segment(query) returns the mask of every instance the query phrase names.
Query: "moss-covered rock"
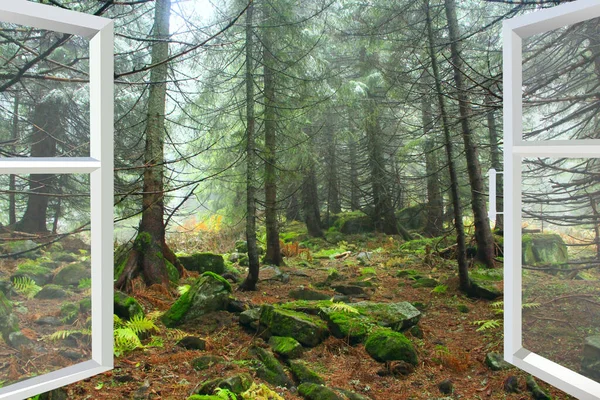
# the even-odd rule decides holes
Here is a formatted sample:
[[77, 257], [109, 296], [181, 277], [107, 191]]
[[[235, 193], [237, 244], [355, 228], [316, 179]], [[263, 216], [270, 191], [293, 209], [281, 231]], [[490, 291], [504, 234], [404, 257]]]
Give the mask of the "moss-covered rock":
[[372, 232], [376, 229], [371, 218], [362, 212], [358, 211], [349, 212], [336, 215], [336, 219], [333, 226], [335, 230], [345, 234], [356, 234]]
[[19, 264], [14, 274], [11, 275], [11, 281], [18, 277], [27, 277], [33, 280], [36, 284], [40, 286], [44, 286], [52, 280], [52, 270], [46, 267], [40, 266], [35, 260], [29, 260], [25, 262], [20, 264]]
[[533, 377], [533, 376], [529, 375], [526, 379], [526, 385], [529, 390], [531, 392], [533, 400], [551, 400], [552, 398], [541, 388]]
[[136, 315], [144, 315], [143, 309], [139, 303], [136, 299], [124, 293], [119, 291], [115, 291], [114, 296], [114, 314], [124, 320], [129, 320]]
[[79, 314], [80, 308], [78, 304], [72, 303], [63, 303], [60, 310], [60, 315], [61, 319], [64, 323], [71, 324], [76, 320]]
[[346, 312], [333, 311], [335, 312], [327, 312], [323, 313], [323, 319], [326, 321], [331, 334], [337, 338], [348, 340], [350, 344], [355, 344], [363, 342], [365, 340], [374, 324], [370, 319], [364, 316]]
[[401, 333], [393, 331], [389, 329], [378, 329], [371, 333], [365, 344], [365, 349], [369, 355], [379, 362], [396, 361], [403, 361], [417, 366], [417, 354], [410, 340]]
[[283, 367], [271, 352], [261, 347], [252, 347], [251, 352], [258, 361], [255, 365], [256, 373], [258, 377], [271, 384], [277, 386], [287, 387], [289, 388], [293, 386], [293, 383], [286, 373]]
[[266, 326], [272, 334], [277, 336], [292, 337], [305, 346], [313, 347], [321, 343], [329, 334], [326, 324], [322, 320], [317, 317], [271, 305], [262, 305], [261, 312], [260, 323]]
[[195, 281], [188, 291], [179, 298], [173, 305], [161, 318], [162, 322], [168, 327], [173, 327], [193, 320], [211, 312], [222, 310], [226, 310], [230, 301], [231, 285], [223, 278], [211, 272], [205, 272]]
[[438, 281], [432, 278], [418, 278], [412, 285], [413, 288], [433, 288], [437, 286], [438, 285]]
[[292, 359], [300, 357], [303, 351], [303, 347], [298, 341], [290, 337], [272, 336], [269, 340], [269, 344], [274, 353], [288, 359]]
[[261, 314], [261, 308], [253, 308], [248, 310], [241, 312], [239, 316], [239, 323], [244, 326], [248, 327], [256, 331], [259, 327], [259, 322]]
[[193, 395], [189, 397], [188, 396], [187, 400], [223, 400], [221, 397], [213, 395]]
[[421, 312], [408, 302], [388, 303], [378, 303], [365, 301], [352, 304], [352, 306], [358, 310], [361, 315], [364, 315], [375, 321], [380, 325], [384, 327], [388, 327], [396, 331], [401, 331], [409, 328], [417, 324], [421, 317]]
[[523, 265], [565, 265], [568, 261], [568, 254], [567, 247], [561, 236], [557, 234], [525, 234], [522, 238], [522, 261]]
[[67, 297], [67, 293], [61, 286], [53, 284], [48, 284], [43, 287], [34, 297], [37, 299], [58, 299]]
[[486, 281], [471, 279], [471, 286], [470, 290], [469, 295], [476, 298], [480, 298], [489, 300], [493, 300], [501, 297], [503, 293], [501, 289], [499, 288], [497, 283]]
[[196, 395], [211, 395], [219, 388], [228, 390], [235, 394], [240, 394], [250, 388], [252, 384], [252, 378], [247, 374], [243, 373], [241, 374], [237, 374], [224, 379], [220, 378], [212, 379], [201, 384], [196, 391]]
[[507, 370], [513, 368], [513, 366], [504, 360], [503, 356], [500, 353], [491, 352], [486, 354], [485, 363], [490, 369], [494, 371]]
[[11, 333], [19, 331], [18, 320], [16, 316], [12, 312], [13, 307], [11, 302], [6, 298], [4, 294], [0, 292], [0, 333], [4, 341], [8, 343], [9, 336]]
[[165, 264], [167, 272], [169, 279], [170, 282], [176, 284], [179, 282], [180, 277], [179, 272], [175, 266], [169, 261], [165, 259]]
[[55, 252], [50, 254], [50, 258], [55, 261], [58, 262], [74, 262], [78, 260], [77, 256], [75, 254], [59, 251], [61, 252]]
[[304, 398], [308, 400], [344, 400], [344, 398], [336, 393], [335, 391], [321, 384], [309, 383], [304, 383], [298, 386], [298, 393]]
[[582, 360], [581, 365], [582, 374], [588, 377], [597, 381], [600, 381], [600, 335], [593, 336], [586, 337], [583, 352], [583, 356]]
[[81, 280], [85, 279], [89, 279], [91, 275], [91, 271], [89, 266], [84, 263], [73, 263], [65, 266], [59, 269], [55, 274], [53, 279], [53, 283], [58, 285], [69, 286], [77, 286]]
[[206, 355], [204, 356], [198, 357], [192, 360], [191, 363], [192, 367], [197, 370], [205, 370], [217, 364], [221, 364], [226, 361], [221, 357], [213, 355]]
[[218, 274], [222, 274], [225, 270], [225, 265], [223, 257], [221, 255], [205, 252], [203, 253], [198, 253], [178, 257], [179, 260], [186, 269], [190, 271], [195, 271], [201, 273], [209, 271]]
[[302, 360], [289, 360], [289, 367], [292, 374], [298, 384], [307, 383], [323, 384], [325, 383], [322, 377], [312, 370], [306, 362]]
[[248, 251], [248, 246], [247, 241], [243, 240], [237, 240], [235, 244], [235, 248], [236, 252], [241, 253], [247, 253]]
[[4, 254], [10, 255], [14, 255], [13, 258], [24, 258], [35, 259], [39, 257], [41, 253], [40, 250], [35, 248], [39, 245], [31, 240], [6, 240], [0, 247], [0, 251]]
[[331, 298], [331, 295], [313, 290], [304, 288], [294, 289], [289, 292], [289, 297], [293, 299], [300, 300], [326, 300]]

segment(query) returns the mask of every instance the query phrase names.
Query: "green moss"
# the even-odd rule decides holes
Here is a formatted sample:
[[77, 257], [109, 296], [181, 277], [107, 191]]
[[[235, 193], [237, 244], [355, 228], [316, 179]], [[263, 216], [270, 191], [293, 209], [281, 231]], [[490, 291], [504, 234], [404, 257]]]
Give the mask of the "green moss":
[[291, 387], [293, 384], [288, 376], [287, 376], [283, 367], [270, 351], [259, 347], [252, 347], [251, 352], [258, 360], [255, 366], [257, 375], [260, 378], [276, 386]]
[[300, 356], [303, 351], [302, 345], [295, 339], [290, 337], [272, 336], [269, 340], [269, 344], [274, 352], [286, 358], [296, 358]]
[[147, 232], [142, 232], [144, 231], [140, 232], [139, 232], [134, 242], [134, 249], [140, 252], [143, 252], [151, 245], [152, 241], [152, 236]]
[[416, 366], [418, 361], [416, 352], [410, 340], [401, 333], [393, 331], [389, 329], [379, 329], [370, 334], [365, 344], [365, 350], [376, 360], [381, 362], [394, 361], [404, 361]]
[[323, 309], [331, 307], [334, 303], [330, 300], [319, 300], [315, 301], [311, 300], [296, 300], [298, 301], [288, 302], [280, 305], [281, 308], [315, 315], [319, 314]]
[[114, 313], [119, 317], [125, 320], [129, 320], [136, 315], [144, 315], [143, 309], [139, 303], [136, 299], [124, 293], [119, 291], [115, 291], [114, 296]]
[[176, 284], [179, 280], [180, 276], [179, 277], [179, 272], [175, 266], [169, 261], [165, 259], [165, 265], [167, 270], [168, 278], [169, 276], [169, 281]]
[[165, 314], [161, 317], [161, 321], [168, 327], [175, 326], [182, 319], [189, 309], [191, 305], [192, 301], [191, 289], [190, 289], [177, 299], [177, 300]]
[[213, 272], [209, 271], [205, 272], [200, 276], [209, 276], [213, 278], [222, 283], [229, 292], [232, 293], [233, 291], [231, 284], [226, 279], [219, 275]]
[[303, 383], [298, 386], [298, 391], [305, 399], [312, 400], [343, 400], [343, 398], [337, 394], [332, 390], [320, 384], [310, 383]]
[[219, 274], [223, 273], [225, 269], [225, 261], [223, 255], [205, 252], [191, 254], [193, 255], [179, 257], [179, 260], [186, 269], [192, 271], [202, 273], [206, 271], [210, 271]]
[[79, 314], [80, 308], [78, 304], [70, 303], [65, 303], [61, 306], [60, 315], [62, 318], [63, 322], [70, 324], [74, 322], [77, 318]]
[[260, 322], [268, 327], [272, 334], [279, 336], [292, 337], [302, 344], [310, 347], [314, 347], [320, 343], [328, 336], [329, 332], [325, 323], [319, 318], [299, 312], [271, 305], [263, 305], [261, 308], [261, 315]]
[[323, 316], [327, 321], [329, 329], [334, 336], [341, 339], [347, 339], [352, 344], [360, 343], [365, 339], [374, 325], [374, 323], [367, 318], [356, 314], [345, 312], [329, 312]]
[[46, 275], [52, 272], [49, 268], [39, 265], [36, 261], [32, 260], [28, 260], [23, 263], [18, 265], [16, 272], [17, 274], [28, 275]]
[[213, 395], [193, 395], [189, 397], [188, 396], [187, 400], [223, 400], [221, 397]]
[[458, 311], [462, 313], [468, 313], [470, 311], [468, 307], [469, 306], [467, 306], [463, 304], [458, 304], [457, 307]]
[[376, 272], [375, 268], [371, 267], [363, 267], [365, 268], [361, 268], [361, 275], [376, 275]]
[[290, 369], [294, 377], [298, 383], [307, 383], [324, 384], [323, 378], [313, 371], [305, 361], [299, 360], [290, 360], [289, 365]]

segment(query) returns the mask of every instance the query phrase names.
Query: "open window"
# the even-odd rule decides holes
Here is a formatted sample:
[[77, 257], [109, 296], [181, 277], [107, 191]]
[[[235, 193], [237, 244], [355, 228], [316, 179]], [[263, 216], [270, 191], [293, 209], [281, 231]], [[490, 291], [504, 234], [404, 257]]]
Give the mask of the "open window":
[[594, 0], [583, 0], [513, 18], [504, 22], [504, 127], [505, 299], [504, 356], [507, 361], [580, 399], [600, 399], [600, 308], [595, 300], [600, 290], [600, 280], [597, 267], [600, 263], [600, 221], [598, 205], [600, 201], [600, 121], [600, 4]]
[[[3, 368], [0, 372], [0, 399], [22, 399], [63, 386], [113, 368], [113, 91], [113, 22], [108, 19], [22, 0], [0, 1], [0, 57], [3, 69], [0, 80], [0, 122], [3, 132], [14, 136], [0, 143], [0, 200], [1, 206], [0, 261], [10, 274], [8, 285], [0, 285], [0, 326], [3, 349], [0, 364], [6, 367], [17, 361], [22, 368]], [[71, 339], [63, 346], [48, 344], [57, 333]], [[68, 90], [59, 89], [60, 83], [68, 85]], [[30, 226], [37, 222], [43, 224], [42, 228]], [[79, 326], [72, 325], [79, 318]]]

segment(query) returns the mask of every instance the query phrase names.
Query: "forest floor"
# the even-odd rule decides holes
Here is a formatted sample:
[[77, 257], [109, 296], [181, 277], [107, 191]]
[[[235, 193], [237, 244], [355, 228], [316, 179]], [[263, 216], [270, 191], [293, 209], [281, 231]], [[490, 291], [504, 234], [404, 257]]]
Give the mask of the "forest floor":
[[[525, 385], [526, 374], [516, 369], [492, 371], [484, 363], [488, 352], [502, 353], [502, 319], [491, 301], [470, 299], [458, 291], [454, 262], [437, 256], [430, 241], [424, 240], [404, 243], [398, 238], [381, 235], [353, 235], [336, 244], [314, 241], [311, 253], [305, 252], [286, 258], [286, 265], [279, 268], [263, 267], [258, 292], [233, 292], [236, 298], [249, 306], [292, 301], [290, 291], [302, 288], [318, 291], [332, 297], [337, 294], [331, 287], [315, 287], [335, 271], [339, 276], [335, 285], [360, 283], [366, 292], [354, 299], [385, 303], [409, 301], [423, 313], [419, 323], [422, 333], [422, 338], [407, 335], [417, 350], [419, 362], [413, 373], [404, 376], [379, 376], [385, 366], [369, 356], [362, 344], [351, 346], [344, 340], [331, 336], [318, 346], [305, 349], [302, 357], [325, 381], [327, 386], [351, 390], [373, 399], [530, 399], [531, 395]], [[187, 399], [201, 383], [216, 377], [225, 377], [244, 372], [250, 374], [257, 383], [261, 382], [251, 367], [249, 349], [253, 344], [266, 345], [256, 334], [240, 325], [238, 314], [223, 311], [207, 315], [197, 322], [169, 330], [160, 324], [160, 344], [132, 351], [115, 358], [115, 370], [66, 387], [69, 399]], [[138, 287], [134, 294], [149, 315], [166, 311], [175, 300], [175, 296], [160, 290]], [[205, 350], [186, 350], [176, 345], [176, 339], [188, 335], [203, 338], [207, 345]], [[219, 356], [226, 360], [200, 372], [192, 367], [192, 359], [207, 355]], [[507, 394], [503, 384], [511, 375], [518, 378], [520, 393]], [[268, 385], [287, 400], [302, 399], [294, 390], [278, 388]], [[555, 399], [570, 399], [570, 397], [540, 381], [539, 385]], [[435, 279], [435, 284], [422, 287], [415, 285], [414, 274]], [[441, 393], [437, 385], [446, 380], [452, 381], [453, 391], [451, 395]], [[475, 321], [493, 321], [490, 328], [480, 331]], [[277, 280], [279, 271], [290, 279]], [[492, 283], [500, 288], [503, 282], [495, 278]], [[501, 274], [500, 268], [488, 276]], [[409, 271], [400, 277], [399, 271]], [[340, 253], [346, 256], [336, 259]]]
[[[419, 365], [412, 374], [399, 377], [377, 375], [384, 365], [370, 358], [363, 345], [349, 346], [345, 340], [330, 337], [321, 345], [305, 351], [302, 357], [325, 379], [327, 386], [349, 389], [375, 399], [428, 399], [445, 398], [437, 386], [444, 380], [451, 379], [454, 390], [451, 399], [531, 399], [525, 384], [526, 374], [517, 370], [491, 371], [484, 363], [487, 352], [502, 352], [502, 326], [480, 332], [474, 321], [502, 320], [489, 301], [469, 299], [458, 291], [453, 263], [431, 255], [429, 249], [402, 246], [397, 238], [382, 236], [365, 237], [356, 235], [324, 252], [330, 255], [342, 250], [351, 252], [346, 259], [316, 259], [311, 263], [305, 262], [306, 254], [286, 259], [286, 265], [279, 269], [291, 277], [288, 283], [273, 279], [273, 268], [263, 269], [258, 292], [235, 292], [238, 299], [254, 305], [291, 301], [287, 293], [297, 288], [313, 288], [316, 282], [324, 281], [334, 268], [342, 277], [338, 284], [365, 281], [374, 283], [365, 296], [371, 301], [382, 302], [408, 301], [419, 306], [423, 314], [419, 324], [423, 333], [422, 339], [410, 337], [418, 351]], [[200, 323], [180, 327], [185, 333], [206, 338], [208, 346], [206, 351], [188, 351], [166, 342], [164, 346], [137, 350], [116, 359], [115, 370], [69, 387], [70, 398], [85, 399], [143, 398], [168, 399], [186, 399], [200, 383], [212, 378], [228, 376], [238, 372], [254, 373], [245, 361], [250, 358], [248, 351], [252, 344], [263, 340], [239, 325], [237, 315], [225, 311], [206, 316]], [[229, 362], [215, 365], [205, 371], [197, 371], [189, 364], [194, 358], [207, 354], [219, 355]], [[436, 279], [440, 283], [435, 287], [412, 287], [411, 277], [398, 277], [398, 270], [416, 270], [420, 275]], [[147, 292], [138, 298], [149, 311], [155, 309], [160, 302], [147, 300], [161, 297], [160, 293]], [[521, 393], [507, 395], [503, 384], [509, 376], [517, 376]], [[541, 386], [555, 399], [570, 399], [570, 397], [540, 381]], [[286, 400], [301, 399], [299, 395], [287, 390], [277, 390]], [[362, 251], [371, 258], [365, 261], [356, 259]], [[163, 297], [164, 302], [158, 309], [165, 310], [170, 300]], [[330, 289], [318, 289], [334, 297], [335, 292]]]

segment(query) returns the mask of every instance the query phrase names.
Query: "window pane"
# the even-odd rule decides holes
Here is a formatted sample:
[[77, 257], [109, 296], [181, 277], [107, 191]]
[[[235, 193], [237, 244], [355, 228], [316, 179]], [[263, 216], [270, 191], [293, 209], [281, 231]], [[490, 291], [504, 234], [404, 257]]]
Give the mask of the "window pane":
[[523, 274], [523, 347], [570, 369], [588, 376], [600, 383], [600, 268], [600, 172], [600, 159], [570, 159], [528, 158], [523, 160], [522, 207], [523, 234], [522, 254]]
[[[89, 103], [88, 72], [89, 42], [83, 38], [73, 37], [67, 40], [65, 44], [54, 49], [58, 43], [65, 41], [65, 36], [59, 33], [22, 27], [14, 24], [0, 23], [0, 157], [89, 157]], [[28, 64], [32, 63], [42, 55], [51, 51], [49, 56], [27, 68]]]
[[89, 175], [0, 175], [0, 222], [2, 226], [0, 238], [0, 382], [5, 386], [20, 380], [50, 372], [91, 359], [90, 317], [91, 313], [91, 267], [89, 229]]
[[523, 136], [525, 140], [533, 140], [600, 139], [598, 109], [600, 102], [600, 20], [597, 18], [538, 35], [523, 40]]

